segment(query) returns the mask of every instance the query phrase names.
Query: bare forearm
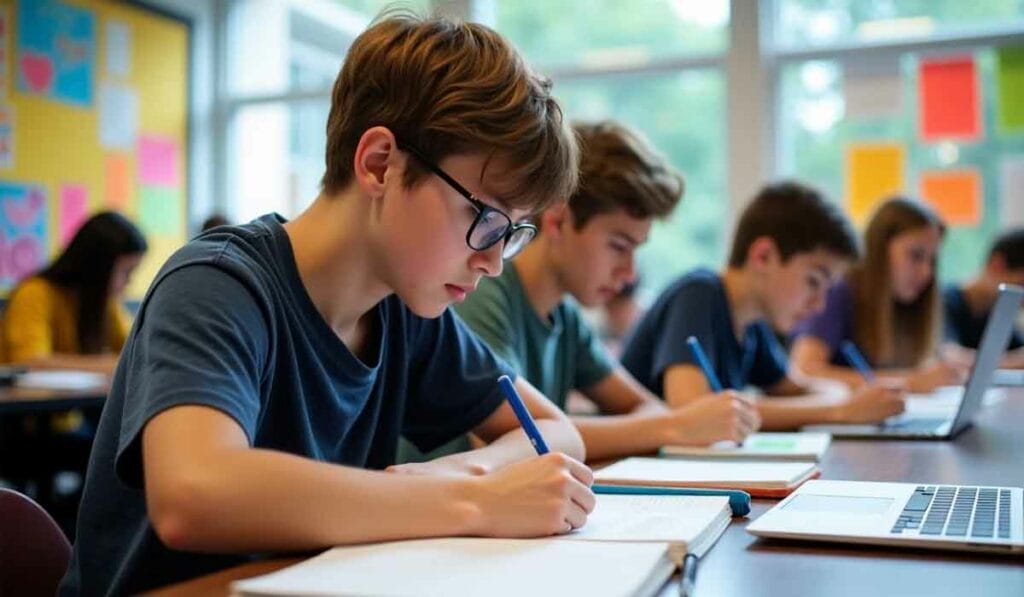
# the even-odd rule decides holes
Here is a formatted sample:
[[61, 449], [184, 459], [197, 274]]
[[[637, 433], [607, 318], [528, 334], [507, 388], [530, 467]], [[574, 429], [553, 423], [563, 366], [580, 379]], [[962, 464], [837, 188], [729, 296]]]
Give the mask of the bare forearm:
[[192, 551], [243, 552], [314, 549], [338, 544], [472, 533], [478, 514], [466, 491], [472, 478], [396, 475], [329, 464], [269, 450], [239, 449], [221, 452], [209, 466], [195, 467], [171, 487], [163, 487], [160, 497], [150, 499], [148, 505], [161, 538], [174, 548]]
[[666, 443], [663, 432], [666, 426], [663, 420], [666, 415], [654, 409], [644, 410], [624, 415], [596, 416], [577, 416], [572, 419], [580, 433], [586, 446], [588, 461], [600, 461], [621, 457], [655, 452]]
[[831, 422], [835, 419], [836, 407], [835, 400], [819, 396], [807, 396], [807, 397], [783, 399], [779, 398], [760, 399], [757, 403], [757, 408], [762, 420], [762, 430], [769, 431], [792, 430], [805, 425]]
[[[519, 428], [505, 434], [486, 446], [451, 457], [464, 461], [479, 473], [491, 472], [513, 462], [517, 462], [536, 455], [536, 451], [524, 432]], [[577, 430], [567, 421], [540, 419], [535, 422], [551, 452], [560, 452], [583, 462], [586, 453], [583, 440]]]

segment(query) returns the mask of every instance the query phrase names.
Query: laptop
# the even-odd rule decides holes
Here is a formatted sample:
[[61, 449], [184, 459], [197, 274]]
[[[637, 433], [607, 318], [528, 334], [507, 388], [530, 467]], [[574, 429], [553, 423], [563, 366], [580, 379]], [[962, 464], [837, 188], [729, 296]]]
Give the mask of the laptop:
[[820, 480], [810, 480], [781, 502], [747, 526], [748, 532], [759, 537], [939, 549], [1024, 555], [1024, 488]]
[[970, 426], [981, 407], [985, 393], [991, 384], [996, 370], [1002, 358], [1024, 297], [1024, 288], [1002, 283], [999, 287], [999, 295], [987, 321], [977, 355], [957, 410], [953, 416], [938, 416], [934, 414], [909, 412], [886, 419], [883, 423], [875, 425], [852, 424], [803, 426], [802, 431], [828, 432], [838, 438], [934, 439], [939, 440], [951, 439]]

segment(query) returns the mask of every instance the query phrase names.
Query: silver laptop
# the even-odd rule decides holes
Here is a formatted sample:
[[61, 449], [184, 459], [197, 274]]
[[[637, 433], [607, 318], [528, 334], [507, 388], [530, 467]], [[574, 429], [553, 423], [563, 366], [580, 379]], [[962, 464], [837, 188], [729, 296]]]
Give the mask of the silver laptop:
[[970, 486], [844, 481], [812, 480], [747, 526], [748, 532], [759, 537], [942, 549], [1024, 555], [1024, 489], [1011, 487]]
[[1003, 284], [999, 288], [999, 296], [986, 324], [979, 350], [955, 414], [943, 417], [921, 413], [908, 412], [892, 417], [877, 425], [814, 425], [802, 427], [803, 431], [827, 432], [838, 438], [934, 439], [951, 439], [970, 426], [981, 407], [984, 395], [992, 382], [994, 373], [1002, 358], [1024, 297], [1024, 288]]

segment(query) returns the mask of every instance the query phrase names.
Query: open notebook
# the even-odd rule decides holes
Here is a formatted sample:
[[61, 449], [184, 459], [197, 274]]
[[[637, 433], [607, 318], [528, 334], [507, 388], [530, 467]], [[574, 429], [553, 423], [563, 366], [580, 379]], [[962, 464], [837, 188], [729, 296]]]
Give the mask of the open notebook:
[[391, 542], [332, 549], [297, 565], [270, 574], [233, 583], [232, 593], [247, 596], [290, 595], [310, 596], [343, 595], [479, 595], [514, 596], [546, 594], [579, 594], [591, 596], [653, 595], [662, 588], [689, 549], [700, 556], [712, 546], [729, 523], [730, 511], [727, 498], [719, 497], [601, 495], [587, 525], [571, 534], [555, 538], [529, 539], [449, 538]]
[[660, 455], [674, 457], [678, 456], [707, 459], [794, 461], [819, 462], [830, 445], [831, 437], [828, 433], [756, 433], [749, 436], [740, 446], [732, 442], [721, 442], [708, 447], [698, 447], [669, 445], [661, 448]]
[[702, 459], [662, 458], [647, 458], [636, 457], [625, 459], [595, 472], [595, 483], [668, 487], [705, 487], [743, 490], [756, 497], [785, 497], [807, 480], [819, 476], [821, 472], [814, 463], [804, 462], [711, 461]]

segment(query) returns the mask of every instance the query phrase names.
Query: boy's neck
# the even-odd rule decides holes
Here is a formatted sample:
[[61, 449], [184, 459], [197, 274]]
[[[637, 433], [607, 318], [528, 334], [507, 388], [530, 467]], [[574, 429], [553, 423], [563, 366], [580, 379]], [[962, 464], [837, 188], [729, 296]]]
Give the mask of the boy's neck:
[[969, 310], [975, 315], [979, 315], [988, 313], [994, 305], [998, 297], [998, 285], [990, 281], [983, 275], [975, 278], [962, 287], [961, 290]]
[[536, 313], [542, 320], [547, 321], [551, 314], [562, 299], [566, 291], [562, 283], [557, 269], [550, 261], [546, 239], [541, 235], [527, 246], [514, 261], [507, 263], [505, 267], [514, 267], [519, 277], [529, 303]]
[[752, 323], [764, 317], [757, 292], [750, 275], [745, 269], [730, 266], [721, 272], [721, 276], [736, 338], [741, 340], [747, 327]]
[[391, 293], [391, 289], [373, 272], [378, 271], [370, 242], [367, 237], [365, 223], [369, 221], [369, 202], [349, 192], [328, 197], [322, 194], [300, 215], [283, 226], [290, 240], [301, 281], [317, 310], [340, 338], [353, 350], [358, 350], [359, 322], [373, 307]]

